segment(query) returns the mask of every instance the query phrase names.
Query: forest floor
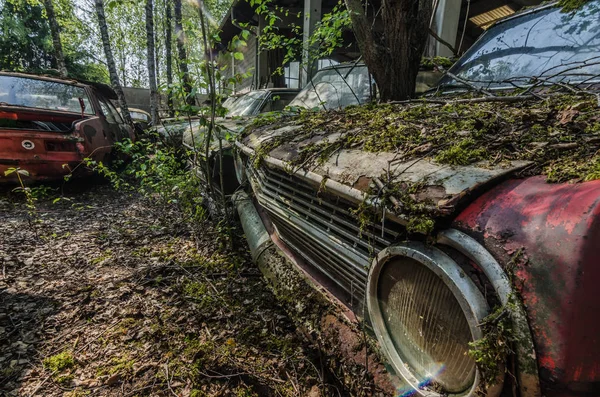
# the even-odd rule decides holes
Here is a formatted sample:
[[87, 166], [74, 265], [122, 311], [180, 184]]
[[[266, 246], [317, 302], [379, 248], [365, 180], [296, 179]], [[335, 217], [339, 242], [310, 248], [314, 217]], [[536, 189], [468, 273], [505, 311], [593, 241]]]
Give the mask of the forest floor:
[[222, 232], [208, 221], [199, 226], [200, 236], [192, 233], [174, 212], [157, 207], [141, 197], [117, 192], [105, 185], [83, 187], [64, 193], [68, 198], [53, 204], [51, 197], [37, 201], [35, 215], [29, 216], [25, 204], [9, 191], [0, 192], [0, 396], [233, 396], [352, 395], [320, 363], [319, 351], [307, 343], [281, 308], [248, 256], [245, 241], [239, 237], [237, 252], [222, 249]]

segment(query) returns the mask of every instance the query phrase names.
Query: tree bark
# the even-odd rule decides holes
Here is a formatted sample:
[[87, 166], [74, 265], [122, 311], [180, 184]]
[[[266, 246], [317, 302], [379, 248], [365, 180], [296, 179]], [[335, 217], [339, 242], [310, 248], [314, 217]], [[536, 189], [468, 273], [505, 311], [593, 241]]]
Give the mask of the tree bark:
[[67, 77], [67, 71], [64, 59], [64, 55], [60, 35], [60, 28], [56, 18], [53, 5], [52, 0], [43, 0], [43, 2], [45, 9], [50, 28], [53, 43], [54, 53], [54, 57], [56, 61], [58, 70], [61, 77]]
[[364, 60], [378, 87], [381, 101], [400, 100], [405, 100], [414, 96], [416, 85], [416, 80], [429, 32], [429, 23], [433, 10], [432, 0], [382, 0], [381, 12], [382, 32], [374, 32], [372, 28], [373, 24], [367, 16], [361, 0], [345, 0], [346, 5], [350, 12], [354, 32]]
[[95, 7], [105, 55], [110, 78], [111, 84], [117, 95], [119, 102], [123, 118], [124, 118], [126, 123], [133, 128], [133, 124], [121, 85], [119, 80], [110, 42], [104, 9], [103, 0], [95, 0]]
[[191, 96], [192, 86], [189, 75], [185, 45], [186, 41], [185, 33], [182, 26], [182, 14], [181, 9], [182, 5], [181, 0], [174, 0], [175, 25], [175, 29], [177, 37], [177, 46], [179, 62], [179, 67], [182, 78], [183, 88], [186, 95], [186, 101], [188, 105], [194, 105], [196, 100]]
[[169, 112], [169, 117], [174, 117], [173, 104], [172, 85], [173, 81], [172, 70], [172, 21], [171, 4], [170, 0], [166, 0], [166, 9], [165, 18], [166, 28], [165, 37], [166, 63], [166, 77], [168, 89], [167, 90], [167, 101]]
[[156, 78], [155, 57], [154, 27], [153, 14], [153, 4], [152, 0], [146, 0], [145, 12], [146, 22], [146, 33], [147, 55], [147, 64], [150, 92], [150, 105], [152, 122], [153, 126], [158, 124], [158, 99]]

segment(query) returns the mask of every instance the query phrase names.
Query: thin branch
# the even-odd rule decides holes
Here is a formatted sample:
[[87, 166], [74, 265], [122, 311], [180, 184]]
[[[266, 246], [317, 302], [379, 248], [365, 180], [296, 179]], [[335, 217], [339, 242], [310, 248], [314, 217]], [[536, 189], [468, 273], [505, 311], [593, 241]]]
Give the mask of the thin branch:
[[448, 42], [443, 39], [434, 31], [430, 28], [429, 30], [429, 34], [437, 41], [445, 46], [452, 51], [454, 56], [458, 56], [458, 52], [457, 49]]
[[452, 78], [468, 86], [477, 92], [480, 92], [488, 96], [493, 97], [495, 96], [490, 92], [474, 84], [469, 81], [458, 76], [450, 72], [446, 72], [447, 75]]

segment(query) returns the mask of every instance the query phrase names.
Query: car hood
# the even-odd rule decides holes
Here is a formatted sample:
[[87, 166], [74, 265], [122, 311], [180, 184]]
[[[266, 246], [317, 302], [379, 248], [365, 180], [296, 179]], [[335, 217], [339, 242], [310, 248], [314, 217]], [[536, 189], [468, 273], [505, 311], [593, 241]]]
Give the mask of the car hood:
[[414, 197], [417, 202], [432, 203], [439, 215], [447, 215], [455, 213], [457, 208], [472, 200], [472, 196], [486, 189], [486, 187], [499, 179], [508, 177], [531, 163], [527, 161], [514, 161], [491, 167], [487, 161], [466, 166], [461, 166], [438, 164], [431, 160], [420, 157], [415, 157], [397, 161], [398, 157], [397, 153], [385, 152], [373, 153], [355, 149], [342, 149], [330, 156], [314, 168], [308, 169], [291, 166], [292, 161], [296, 159], [302, 149], [325, 142], [332, 143], [342, 134], [315, 132], [310, 138], [297, 141], [286, 142], [263, 154], [265, 144], [276, 139], [280, 136], [292, 134], [302, 127], [293, 125], [287, 125], [280, 128], [267, 130], [259, 129], [249, 134], [239, 141], [239, 146], [247, 153], [256, 155], [258, 149], [261, 155], [278, 160], [280, 164], [285, 164], [286, 171], [295, 173], [299, 176], [308, 173], [315, 173], [326, 179], [335, 181], [368, 195], [383, 175], [387, 174], [389, 179], [409, 185], [420, 184], [419, 194]]

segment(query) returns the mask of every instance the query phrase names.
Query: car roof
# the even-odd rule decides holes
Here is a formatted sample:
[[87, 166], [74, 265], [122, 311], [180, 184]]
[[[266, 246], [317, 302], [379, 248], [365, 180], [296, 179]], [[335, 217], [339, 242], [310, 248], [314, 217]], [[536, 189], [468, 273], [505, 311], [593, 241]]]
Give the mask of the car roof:
[[84, 87], [89, 86], [96, 88], [102, 95], [109, 99], [116, 99], [118, 98], [112, 87], [106, 84], [69, 78], [63, 78], [56, 76], [44, 75], [18, 72], [0, 71], [0, 76], [8, 76], [32, 79], [59, 83], [72, 85], [84, 88]]

